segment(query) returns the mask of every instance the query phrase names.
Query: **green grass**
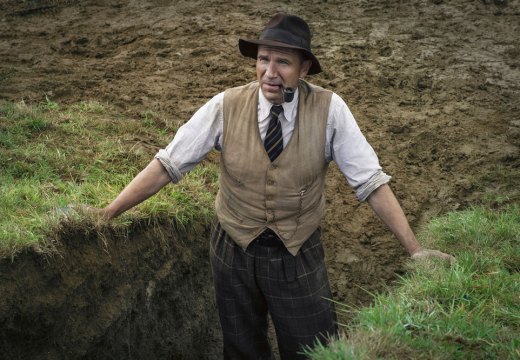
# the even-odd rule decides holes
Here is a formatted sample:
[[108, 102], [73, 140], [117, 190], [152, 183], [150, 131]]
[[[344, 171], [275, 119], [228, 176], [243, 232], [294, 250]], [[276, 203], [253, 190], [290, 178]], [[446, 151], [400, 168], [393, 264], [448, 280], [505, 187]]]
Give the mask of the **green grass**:
[[357, 310], [356, 320], [345, 330], [348, 335], [326, 347], [319, 346], [311, 355], [311, 359], [518, 359], [520, 355], [520, 207], [516, 205], [509, 205], [498, 212], [480, 207], [465, 211], [450, 213], [431, 222], [420, 235], [421, 241], [430, 247], [439, 248], [456, 256], [457, 260], [453, 265], [437, 260], [428, 260], [411, 263], [409, 273], [385, 294], [376, 295], [372, 306]]
[[[47, 99], [40, 104], [28, 105], [24, 103], [0, 103], [0, 218], [0, 257], [12, 257], [24, 248], [31, 247], [44, 252], [52, 250], [56, 231], [65, 224], [78, 226], [85, 218], [85, 214], [69, 214], [65, 217], [62, 210], [69, 204], [87, 204], [100, 207], [107, 205], [140, 170], [151, 160], [158, 149], [168, 144], [177, 128], [176, 124], [151, 111], [146, 111], [137, 118], [129, 118], [119, 113], [106, 104], [90, 101], [63, 107]], [[113, 226], [124, 227], [131, 223], [168, 221], [174, 219], [177, 224], [182, 225], [194, 220], [207, 221], [213, 214], [213, 202], [218, 173], [215, 165], [208, 164], [193, 171], [178, 186], [169, 186], [151, 199], [125, 214], [113, 222]]]
[[[431, 222], [419, 236], [424, 245], [450, 252], [458, 258], [453, 266], [441, 261], [428, 260], [411, 263], [408, 274], [384, 294], [376, 295], [372, 306], [355, 310], [338, 306], [340, 311], [356, 311], [356, 320], [345, 329], [347, 335], [325, 347], [318, 347], [310, 356], [314, 359], [514, 359], [520, 357], [520, 276], [520, 207], [510, 200], [514, 194], [502, 199], [497, 192], [488, 203], [502, 210], [492, 210], [482, 207], [448, 214]], [[94, 222], [84, 214], [62, 212], [68, 204], [88, 204], [100, 207], [109, 203], [136, 174], [147, 164], [159, 148], [168, 144], [178, 125], [153, 111], [146, 110], [135, 118], [122, 115], [108, 105], [92, 101], [63, 106], [47, 100], [39, 104], [0, 103], [0, 245], [0, 257], [13, 257], [21, 250], [30, 247], [46, 253], [54, 251], [55, 234], [64, 226], [79, 226], [83, 223], [100, 227], [108, 225]], [[197, 221], [205, 224], [213, 215], [213, 204], [218, 172], [215, 165], [208, 164], [197, 168], [178, 185], [166, 187], [157, 195], [109, 224], [122, 230], [133, 224], [155, 224], [173, 220], [181, 226]]]

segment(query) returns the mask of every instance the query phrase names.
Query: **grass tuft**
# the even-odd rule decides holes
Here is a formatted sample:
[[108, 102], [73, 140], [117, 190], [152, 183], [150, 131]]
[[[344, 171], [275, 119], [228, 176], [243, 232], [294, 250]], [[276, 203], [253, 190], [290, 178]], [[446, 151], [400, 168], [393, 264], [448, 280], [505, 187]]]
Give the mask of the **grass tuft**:
[[441, 260], [427, 259], [411, 263], [409, 273], [401, 278], [397, 287], [389, 289], [388, 293], [375, 296], [373, 304], [358, 311], [355, 321], [345, 329], [348, 335], [326, 347], [319, 346], [309, 356], [314, 359], [518, 359], [520, 346], [520, 276], [518, 270], [520, 250], [520, 206], [510, 205], [499, 211], [494, 211], [480, 207], [453, 213], [431, 221], [421, 234], [422, 242], [431, 247], [439, 248], [456, 256], [456, 263], [451, 265]]
[[[0, 103], [0, 212], [0, 257], [12, 257], [25, 248], [31, 247], [45, 253], [55, 251], [56, 234], [65, 226], [88, 227], [93, 223], [85, 214], [73, 214], [67, 208], [67, 204], [87, 204], [99, 207], [107, 205], [153, 157], [159, 148], [164, 147], [171, 139], [174, 133], [165, 131], [160, 125], [161, 114], [147, 112], [143, 117], [129, 118], [118, 113], [108, 105], [90, 101], [62, 107], [47, 98], [43, 103], [32, 105], [24, 103]], [[216, 166], [209, 163], [198, 168], [183, 179], [181, 184], [167, 187], [154, 197], [109, 224], [92, 224], [99, 229], [111, 226], [120, 229], [133, 224], [157, 224], [174, 221], [180, 227], [194, 221], [207, 222], [213, 215], [213, 203], [218, 173]]]

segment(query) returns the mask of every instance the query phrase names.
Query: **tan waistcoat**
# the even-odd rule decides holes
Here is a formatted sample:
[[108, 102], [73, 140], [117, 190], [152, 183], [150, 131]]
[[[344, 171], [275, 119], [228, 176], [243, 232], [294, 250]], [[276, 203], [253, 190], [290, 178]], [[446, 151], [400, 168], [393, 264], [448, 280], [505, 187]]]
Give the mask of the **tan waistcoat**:
[[290, 140], [278, 158], [271, 164], [261, 139], [258, 124], [258, 96], [259, 86], [257, 81], [244, 86], [229, 89], [225, 92], [223, 105], [224, 119], [223, 138], [221, 158], [220, 188], [216, 200], [216, 209], [218, 218], [223, 228], [238, 245], [245, 249], [257, 236], [267, 228], [272, 229], [283, 241], [289, 252], [295, 255], [308, 237], [317, 229], [325, 209], [324, 188], [324, 180], [327, 169], [324, 152], [325, 147], [326, 125], [332, 92], [323, 89], [300, 80], [298, 112], [294, 131]]

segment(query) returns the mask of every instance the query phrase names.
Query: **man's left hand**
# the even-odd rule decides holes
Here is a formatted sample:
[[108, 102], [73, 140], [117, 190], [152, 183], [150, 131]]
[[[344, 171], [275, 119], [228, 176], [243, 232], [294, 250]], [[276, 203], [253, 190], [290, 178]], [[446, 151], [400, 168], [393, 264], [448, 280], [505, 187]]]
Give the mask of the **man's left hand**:
[[450, 262], [454, 262], [455, 258], [451, 255], [442, 252], [437, 250], [425, 249], [421, 249], [413, 254], [412, 256], [411, 254], [411, 258], [415, 260], [422, 258], [433, 257], [437, 257], [445, 260], [449, 260]]

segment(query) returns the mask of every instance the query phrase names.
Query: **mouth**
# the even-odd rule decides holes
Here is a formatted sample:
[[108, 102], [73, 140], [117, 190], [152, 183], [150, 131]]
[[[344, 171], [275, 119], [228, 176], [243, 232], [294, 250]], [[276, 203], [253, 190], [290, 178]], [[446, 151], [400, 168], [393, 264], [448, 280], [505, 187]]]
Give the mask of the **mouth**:
[[263, 82], [264, 90], [271, 92], [281, 92], [282, 90], [282, 85], [280, 84], [269, 83]]

